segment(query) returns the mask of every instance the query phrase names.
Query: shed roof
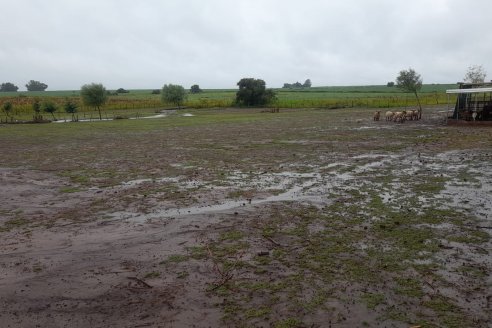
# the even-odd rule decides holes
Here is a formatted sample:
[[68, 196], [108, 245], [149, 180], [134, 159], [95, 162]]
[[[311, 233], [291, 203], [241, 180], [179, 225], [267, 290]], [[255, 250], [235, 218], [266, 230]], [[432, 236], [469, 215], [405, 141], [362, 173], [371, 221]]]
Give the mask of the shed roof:
[[449, 94], [459, 94], [478, 93], [485, 93], [492, 92], [492, 87], [489, 87], [485, 88], [477, 88], [459, 89], [452, 89], [446, 90], [446, 93]]

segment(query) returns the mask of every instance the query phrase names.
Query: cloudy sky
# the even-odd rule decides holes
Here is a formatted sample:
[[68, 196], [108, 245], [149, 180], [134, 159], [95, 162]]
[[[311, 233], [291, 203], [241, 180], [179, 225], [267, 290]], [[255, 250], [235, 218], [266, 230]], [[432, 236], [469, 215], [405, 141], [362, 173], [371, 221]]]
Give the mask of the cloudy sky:
[[0, 83], [12, 82], [24, 90], [24, 86], [31, 78], [49, 84], [48, 90], [79, 89], [82, 84], [93, 82], [103, 83], [108, 89], [123, 88], [159, 88], [168, 83], [181, 84], [186, 88], [197, 83], [203, 88], [234, 88], [242, 77], [263, 78], [269, 87], [280, 87], [286, 82], [312, 80], [313, 86], [383, 84], [394, 80], [399, 71], [411, 67], [421, 74], [425, 83], [451, 83], [461, 81], [469, 65], [481, 64], [488, 73], [487, 79], [492, 79], [492, 35], [491, 30], [492, 0], [487, 0], [190, 0], [0, 0]]

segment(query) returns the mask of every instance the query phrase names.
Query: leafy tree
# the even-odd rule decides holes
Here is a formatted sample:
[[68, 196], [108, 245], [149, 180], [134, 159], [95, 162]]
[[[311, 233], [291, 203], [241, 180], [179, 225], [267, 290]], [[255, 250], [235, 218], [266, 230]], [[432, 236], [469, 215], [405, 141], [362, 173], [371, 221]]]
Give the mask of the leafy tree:
[[162, 102], [167, 103], [172, 103], [179, 107], [180, 109], [180, 107], [186, 98], [186, 92], [184, 88], [182, 86], [178, 85], [169, 84], [168, 86], [167, 84], [163, 86], [161, 93], [161, 98]]
[[202, 91], [199, 86], [200, 85], [194, 84], [196, 85], [192, 85], [190, 89], [190, 93], [194, 94], [201, 93]]
[[288, 83], [284, 83], [283, 87], [281, 88], [292, 88], [292, 84]]
[[12, 83], [8, 82], [4, 83], [3, 82], [0, 86], [0, 92], [17, 92], [18, 88], [17, 86]]
[[395, 85], [395, 83], [391, 81], [387, 83], [387, 87], [394, 87]]
[[26, 85], [27, 90], [30, 91], [45, 91], [48, 87], [49, 86], [45, 84], [38, 81], [32, 80], [30, 80]]
[[129, 93], [130, 91], [123, 88], [120, 88], [116, 90], [116, 92], [117, 94], [122, 93]]
[[486, 75], [487, 75], [482, 65], [475, 65], [468, 67], [467, 73], [466, 73], [464, 78], [464, 82], [471, 83], [483, 83], [485, 80]]
[[58, 109], [56, 104], [51, 101], [45, 101], [42, 105], [43, 111], [52, 115], [54, 121], [56, 121], [56, 119], [54, 115], [54, 112], [58, 111], [56, 110]]
[[239, 86], [239, 90], [236, 94], [236, 104], [240, 105], [249, 106], [258, 106], [265, 105], [269, 103], [275, 99], [275, 95], [274, 91], [270, 89], [266, 89], [266, 85], [264, 80], [251, 78], [243, 78], [236, 84]]
[[396, 84], [398, 88], [404, 91], [414, 93], [417, 99], [419, 107], [419, 120], [422, 114], [422, 109], [420, 101], [417, 92], [421, 89], [422, 85], [422, 77], [411, 68], [407, 69], [409, 70], [404, 70], [400, 71], [399, 75], [396, 80]]
[[72, 118], [71, 119], [73, 122], [77, 120], [75, 118], [75, 114], [77, 111], [77, 104], [69, 99], [68, 98], [65, 102], [63, 107], [64, 107], [65, 112], [71, 114]]
[[311, 81], [312, 80], [308, 79], [304, 82], [303, 87], [310, 88], [312, 85]]
[[153, 90], [152, 90], [151, 94], [160, 94], [161, 92], [161, 90], [159, 89], [155, 89]]
[[101, 110], [101, 106], [103, 106], [107, 100], [107, 93], [105, 87], [101, 84], [92, 83], [90, 84], [82, 85], [80, 94], [84, 105], [92, 107], [99, 112], [100, 121], [102, 119]]
[[13, 104], [11, 102], [7, 101], [8, 102], [3, 103], [2, 108], [7, 118], [9, 117], [11, 112], [13, 109]]
[[294, 83], [293, 86], [295, 88], [300, 88], [304, 86], [299, 82], [298, 81]]

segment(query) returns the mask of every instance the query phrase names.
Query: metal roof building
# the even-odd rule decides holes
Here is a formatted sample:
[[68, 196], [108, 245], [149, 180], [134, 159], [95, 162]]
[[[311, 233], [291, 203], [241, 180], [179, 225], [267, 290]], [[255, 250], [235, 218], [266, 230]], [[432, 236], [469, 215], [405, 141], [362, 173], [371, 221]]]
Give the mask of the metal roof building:
[[453, 94], [457, 94], [457, 98], [455, 107], [452, 116], [447, 117], [457, 120], [474, 121], [492, 121], [492, 82], [490, 83], [478, 83], [474, 84], [468, 83], [459, 83], [459, 89], [452, 89], [445, 91], [448, 95], [448, 114], [449, 112], [449, 96]]

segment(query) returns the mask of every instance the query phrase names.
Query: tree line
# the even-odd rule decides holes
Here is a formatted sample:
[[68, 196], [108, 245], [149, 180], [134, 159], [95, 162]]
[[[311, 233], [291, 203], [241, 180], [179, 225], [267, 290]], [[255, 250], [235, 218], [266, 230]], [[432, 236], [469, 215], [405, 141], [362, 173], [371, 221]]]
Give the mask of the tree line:
[[[273, 89], [267, 89], [265, 81], [261, 79], [249, 78], [243, 78], [237, 83], [238, 89], [236, 93], [235, 102], [236, 106], [262, 106], [270, 104], [278, 99]], [[84, 105], [92, 108], [97, 111], [102, 121], [102, 115], [101, 110], [107, 100], [110, 93], [106, 89], [102, 84], [94, 83], [81, 86], [80, 96]], [[418, 94], [422, 86], [423, 81], [420, 74], [410, 67], [409, 69], [400, 71], [396, 79], [396, 87], [406, 92], [413, 93], [418, 101], [419, 111], [421, 115], [422, 108]], [[181, 85], [165, 84], [162, 88], [157, 90], [161, 95], [161, 101], [164, 103], [172, 103], [180, 109], [187, 97], [188, 92]], [[54, 120], [56, 120], [54, 114], [58, 109], [56, 104], [48, 100], [41, 103], [38, 98], [35, 98], [32, 106], [34, 113], [34, 121], [39, 122], [43, 121], [41, 111], [51, 114]], [[486, 75], [485, 71], [482, 66], [475, 65], [469, 67], [464, 79], [467, 83], [483, 83], [485, 79]], [[77, 105], [72, 101], [67, 99], [63, 107], [66, 112], [72, 114], [72, 120], [76, 120]], [[47, 89], [47, 85], [38, 81], [31, 80], [25, 87], [29, 86], [30, 91], [38, 91]], [[13, 104], [8, 101], [2, 104], [2, 110], [8, 119], [12, 119]], [[1, 85], [1, 91], [16, 91], [17, 87], [8, 82]], [[198, 93], [203, 92], [196, 83], [190, 88], [189, 93]], [[130, 91], [120, 88], [115, 93], [127, 93]], [[311, 82], [309, 79], [303, 84], [311, 86]], [[392, 81], [388, 86], [393, 86], [395, 85]]]
[[[39, 81], [31, 80], [25, 85], [28, 92], [29, 91], [45, 91], [48, 87], [48, 85]], [[0, 92], [17, 92], [19, 88], [14, 84], [10, 82], [5, 82], [0, 85]]]
[[302, 84], [299, 82], [298, 81], [294, 83], [284, 83], [284, 84], [282, 88], [294, 89], [299, 88], [310, 88], [312, 85], [311, 81], [312, 80], [308, 79]]

